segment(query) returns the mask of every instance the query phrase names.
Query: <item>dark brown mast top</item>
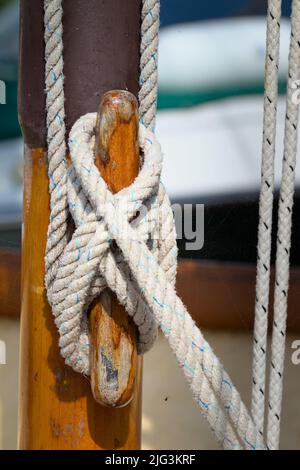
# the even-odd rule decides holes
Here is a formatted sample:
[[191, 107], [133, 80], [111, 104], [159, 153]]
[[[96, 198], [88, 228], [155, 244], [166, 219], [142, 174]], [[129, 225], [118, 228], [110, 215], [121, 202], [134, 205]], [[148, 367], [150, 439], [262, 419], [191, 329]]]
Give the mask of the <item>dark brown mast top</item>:
[[[141, 0], [84, 0], [63, 0], [64, 14], [63, 20], [64, 34], [64, 63], [67, 133], [78, 118], [85, 113], [97, 111], [103, 94], [107, 91], [115, 89], [127, 90], [137, 96], [139, 88], [140, 26]], [[42, 0], [20, 0], [20, 20], [21, 26], [20, 41], [21, 51], [20, 56], [19, 87], [19, 115], [26, 144], [31, 147], [46, 147], [46, 131], [44, 69], [44, 32], [43, 23], [44, 13]]]

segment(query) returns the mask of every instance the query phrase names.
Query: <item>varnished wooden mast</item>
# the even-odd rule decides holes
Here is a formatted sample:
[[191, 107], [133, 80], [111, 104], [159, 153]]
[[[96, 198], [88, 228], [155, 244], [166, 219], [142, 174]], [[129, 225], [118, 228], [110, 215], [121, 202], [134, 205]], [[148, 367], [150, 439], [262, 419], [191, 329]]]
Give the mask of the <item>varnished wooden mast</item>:
[[[42, 0], [21, 0], [20, 71], [19, 112], [25, 143], [24, 220], [23, 236], [22, 273], [21, 357], [20, 394], [19, 447], [23, 449], [137, 449], [140, 445], [141, 399], [140, 395], [141, 365], [137, 366], [134, 398], [129, 405], [119, 409], [107, 408], [97, 404], [92, 395], [89, 381], [80, 376], [64, 365], [59, 353], [57, 333], [46, 297], [44, 285], [44, 259], [47, 228], [49, 217], [49, 199], [47, 171], [44, 78], [43, 6]], [[98, 0], [64, 0], [64, 48], [67, 127], [68, 131], [76, 119], [87, 112], [97, 111], [100, 99], [106, 91], [113, 89], [128, 89], [136, 96], [138, 91], [141, 0], [103, 0], [100, 7]]]

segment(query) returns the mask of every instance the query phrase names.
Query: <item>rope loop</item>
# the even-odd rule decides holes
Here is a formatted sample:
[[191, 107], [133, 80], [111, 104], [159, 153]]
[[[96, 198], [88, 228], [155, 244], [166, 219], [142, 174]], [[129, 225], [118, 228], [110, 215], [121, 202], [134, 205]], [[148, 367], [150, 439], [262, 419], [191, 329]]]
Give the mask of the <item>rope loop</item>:
[[[96, 113], [91, 113], [80, 118], [74, 125], [69, 137], [69, 146], [72, 164], [67, 172], [67, 201], [76, 229], [61, 258], [56, 275], [48, 292], [60, 338], [59, 342], [62, 354], [67, 364], [77, 371], [89, 376], [89, 341], [87, 311], [92, 300], [108, 287], [116, 294], [120, 303], [124, 306], [138, 328], [139, 334], [138, 351], [143, 353], [150, 349], [156, 337], [156, 322], [153, 314], [146, 302], [127, 264], [118, 240], [123, 239], [124, 246], [128, 246], [128, 236], [132, 237], [129, 243], [146, 244], [165, 271], [168, 281], [174, 284], [176, 272], [176, 237], [172, 212], [169, 200], [160, 181], [162, 162], [161, 148], [153, 133], [140, 124], [139, 131], [139, 141], [144, 160], [138, 176], [130, 186], [114, 195], [108, 188], [94, 162], [94, 152]], [[166, 224], [162, 229], [160, 223], [163, 219]], [[168, 260], [172, 251], [172, 263]]]

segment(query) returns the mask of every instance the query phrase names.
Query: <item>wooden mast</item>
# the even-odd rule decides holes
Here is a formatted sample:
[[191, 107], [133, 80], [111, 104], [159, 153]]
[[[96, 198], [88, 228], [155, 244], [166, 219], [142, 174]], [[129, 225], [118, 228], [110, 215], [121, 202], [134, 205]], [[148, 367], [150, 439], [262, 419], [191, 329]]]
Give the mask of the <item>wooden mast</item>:
[[[23, 225], [22, 284], [20, 403], [19, 447], [23, 449], [135, 449], [140, 447], [141, 396], [141, 364], [135, 362], [135, 334], [131, 335], [133, 347], [132, 361], [133, 367], [132, 373], [137, 376], [137, 381], [130, 378], [128, 392], [117, 405], [130, 401], [134, 386], [134, 398], [128, 406], [117, 409], [103, 407], [94, 401], [88, 381], [65, 366], [59, 354], [57, 333], [46, 297], [44, 285], [44, 258], [47, 229], [49, 218], [49, 200], [47, 172], [44, 77], [43, 4], [42, 0], [21, 0], [20, 67], [19, 112], [25, 143], [24, 218]], [[141, 0], [103, 0], [100, 9], [98, 0], [64, 0], [64, 47], [67, 132], [79, 116], [98, 109], [99, 102], [105, 92], [112, 89], [128, 89], [136, 96], [138, 92]], [[119, 189], [135, 177], [138, 165], [133, 166], [127, 180], [122, 182], [115, 175], [105, 176], [109, 184]], [[132, 151], [132, 158], [138, 158], [129, 125], [126, 136]], [[97, 333], [94, 319], [100, 318], [94, 307], [91, 319], [91, 329]], [[120, 149], [111, 142], [115, 158], [120, 154]], [[117, 323], [116, 332], [121, 327]], [[129, 326], [121, 326], [127, 330]]]

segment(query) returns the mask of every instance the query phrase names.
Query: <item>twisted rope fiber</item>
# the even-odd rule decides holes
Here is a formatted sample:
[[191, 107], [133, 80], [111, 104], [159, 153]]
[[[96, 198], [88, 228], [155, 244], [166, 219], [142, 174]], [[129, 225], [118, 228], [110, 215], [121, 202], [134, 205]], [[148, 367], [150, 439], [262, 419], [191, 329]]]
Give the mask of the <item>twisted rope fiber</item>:
[[292, 214], [295, 186], [295, 174], [297, 150], [299, 107], [299, 100], [294, 100], [295, 84], [300, 78], [300, 0], [293, 0], [292, 5], [290, 50], [289, 55], [289, 65], [287, 91], [286, 112], [284, 144], [284, 153], [282, 167], [282, 175], [279, 199], [277, 243], [275, 274], [274, 313], [271, 352], [270, 384], [268, 408], [267, 439], [268, 448], [275, 450], [279, 448], [280, 430], [280, 422], [282, 403], [284, 365], [286, 334], [286, 325], [288, 305], [287, 301], [289, 284], [289, 266], [292, 225]]
[[160, 16], [160, 0], [143, 0], [141, 16], [142, 23], [141, 24], [140, 65], [140, 77], [139, 81], [140, 85], [139, 98], [140, 109], [139, 109], [141, 123], [153, 131], [155, 128], [155, 123], [157, 102], [158, 82], [158, 36]]
[[[96, 114], [89, 114], [79, 119], [72, 129], [69, 140], [72, 164], [67, 168], [64, 137], [63, 49], [62, 36], [62, 0], [45, 0], [46, 81], [49, 173], [51, 200], [51, 210], [46, 257], [46, 283], [48, 296], [59, 332], [61, 353], [67, 364], [85, 375], [89, 375], [89, 342], [86, 313], [90, 301], [107, 285], [113, 290], [139, 328], [139, 352], [145, 352], [155, 340], [156, 322], [165, 334], [190, 385], [195, 399], [214, 432], [217, 439], [224, 448], [241, 449], [263, 449], [264, 444], [244, 404], [226, 372], [188, 313], [175, 291], [174, 284], [176, 269], [176, 239], [173, 218], [169, 200], [160, 181], [162, 162], [160, 146], [151, 130], [155, 122], [157, 83], [157, 48], [159, 0], [144, 0], [142, 14], [141, 71], [140, 109], [141, 119], [139, 138], [144, 161], [138, 176], [132, 185], [116, 195], [112, 195], [94, 164], [93, 153]], [[71, 238], [68, 233], [67, 219], [71, 212], [76, 228]], [[142, 207], [146, 207], [147, 216], [137, 222], [133, 215]], [[111, 250], [111, 240], [115, 241], [118, 248], [116, 252]]]
[[265, 69], [264, 121], [263, 128], [261, 188], [259, 207], [258, 243], [257, 254], [256, 298], [253, 349], [252, 404], [251, 409], [253, 419], [262, 436], [264, 432], [265, 396], [266, 361], [269, 299], [271, 243], [273, 199], [274, 183], [274, 168], [278, 90], [278, 75], [280, 44], [281, 0], [269, 0], [267, 16], [267, 43]]

